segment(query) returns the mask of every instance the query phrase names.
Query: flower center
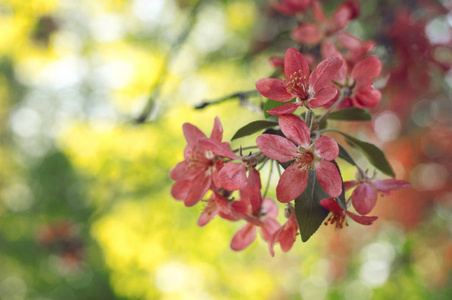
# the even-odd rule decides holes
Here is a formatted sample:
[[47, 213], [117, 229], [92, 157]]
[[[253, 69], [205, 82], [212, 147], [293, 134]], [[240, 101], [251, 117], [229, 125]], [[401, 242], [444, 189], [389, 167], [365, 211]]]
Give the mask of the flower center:
[[310, 170], [312, 169], [312, 164], [314, 159], [314, 155], [312, 152], [308, 151], [304, 152], [299, 152], [299, 154], [296, 158], [295, 156], [295, 164], [297, 164], [299, 169], [303, 169]]
[[345, 223], [345, 225], [348, 226], [348, 224], [345, 218], [346, 216], [345, 212], [341, 211], [340, 213], [332, 213], [332, 214], [324, 223], [324, 225], [332, 224], [336, 223], [336, 228], [342, 229], [343, 227], [344, 221]]
[[308, 96], [309, 83], [307, 81], [306, 83], [307, 77], [307, 75], [303, 75], [303, 71], [301, 69], [297, 71], [299, 72], [293, 72], [293, 75], [292, 73], [288, 79], [287, 77], [285, 83], [286, 87], [286, 91], [291, 94], [295, 95], [301, 99], [302, 100], [307, 100]]

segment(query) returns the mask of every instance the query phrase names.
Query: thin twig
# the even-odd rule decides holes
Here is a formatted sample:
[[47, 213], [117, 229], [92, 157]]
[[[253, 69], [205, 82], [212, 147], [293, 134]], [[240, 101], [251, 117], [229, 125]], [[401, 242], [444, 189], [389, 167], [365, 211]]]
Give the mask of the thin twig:
[[234, 93], [217, 99], [211, 100], [205, 100], [201, 103], [195, 106], [195, 109], [202, 109], [210, 105], [217, 104], [230, 100], [238, 98], [241, 102], [243, 102], [247, 101], [248, 97], [255, 96], [259, 95], [258, 94], [257, 90], [249, 90], [251, 91], [240, 92]]
[[324, 121], [335, 108], [345, 99], [349, 92], [350, 92], [348, 88], [345, 87], [341, 89], [341, 93], [340, 97], [328, 110], [317, 122], [319, 124]]
[[272, 176], [273, 168], [273, 164], [275, 163], [274, 160], [271, 160], [269, 175], [267, 182], [267, 183], [263, 196], [264, 200], [265, 199], [269, 189], [270, 181]]
[[166, 80], [167, 76], [169, 63], [172, 58], [186, 40], [194, 26], [197, 14], [200, 6], [204, 0], [199, 0], [195, 5], [192, 10], [190, 14], [184, 27], [185, 29], [173, 43], [170, 48], [165, 57], [163, 63], [156, 81], [152, 85], [150, 89], [150, 95], [144, 108], [141, 113], [135, 121], [135, 123], [140, 124], [145, 122], [150, 114], [154, 110], [155, 104], [156, 99], [160, 96], [161, 89]]

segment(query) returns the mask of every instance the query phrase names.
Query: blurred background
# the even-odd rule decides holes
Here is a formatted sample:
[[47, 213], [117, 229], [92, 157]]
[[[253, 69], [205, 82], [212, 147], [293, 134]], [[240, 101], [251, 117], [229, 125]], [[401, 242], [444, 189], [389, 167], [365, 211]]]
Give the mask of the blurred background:
[[[223, 121], [226, 142], [242, 126], [263, 116], [248, 107], [264, 100], [256, 97], [249, 101], [234, 99], [196, 111], [193, 107], [206, 99], [217, 99], [233, 93], [252, 91], [257, 80], [274, 72], [268, 58], [273, 55], [282, 57], [287, 47], [296, 46], [289, 36], [296, 18], [282, 15], [272, 8], [270, 0], [0, 0], [0, 299], [16, 300], [27, 299], [364, 299], [452, 299], [452, 125], [452, 73], [448, 70], [452, 59], [452, 2], [445, 0], [361, 1], [361, 16], [349, 25], [348, 30], [364, 40], [373, 40], [377, 43], [376, 54], [383, 60], [384, 70], [377, 84], [383, 94], [383, 101], [373, 111], [373, 122], [339, 126], [385, 149], [398, 178], [410, 181], [414, 186], [380, 198], [372, 214], [381, 217], [371, 227], [352, 224], [340, 231], [325, 225], [305, 244], [298, 240], [290, 252], [283, 254], [278, 245], [274, 259], [269, 255], [266, 243], [260, 238], [244, 251], [234, 252], [229, 248], [230, 238], [244, 223], [215, 219], [204, 228], [196, 226], [203, 204], [188, 208], [171, 197], [168, 171], [183, 158], [184, 139], [181, 127], [187, 121], [209, 134], [215, 115]], [[232, 142], [232, 148], [252, 145], [256, 136]], [[353, 180], [355, 169], [341, 164], [345, 180]], [[329, 15], [342, 1], [325, 1], [325, 11]], [[269, 195], [274, 196], [275, 181]]]

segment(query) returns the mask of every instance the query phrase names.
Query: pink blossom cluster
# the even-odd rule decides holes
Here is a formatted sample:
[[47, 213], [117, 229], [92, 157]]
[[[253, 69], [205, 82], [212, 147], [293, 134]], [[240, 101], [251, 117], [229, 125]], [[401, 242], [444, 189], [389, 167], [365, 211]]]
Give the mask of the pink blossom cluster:
[[[229, 143], [223, 141], [223, 131], [220, 119], [216, 118], [209, 138], [196, 127], [187, 123], [182, 126], [187, 143], [184, 153], [184, 160], [176, 165], [170, 172], [170, 178], [176, 182], [172, 189], [173, 197], [184, 202], [187, 207], [202, 201], [205, 207], [198, 221], [198, 226], [204, 226], [216, 216], [231, 221], [243, 220], [246, 224], [232, 237], [231, 248], [237, 251], [247, 247], [256, 239], [258, 228], [273, 256], [275, 244], [279, 243], [282, 251], [290, 251], [297, 235], [302, 234], [303, 215], [296, 206], [307, 197], [312, 200], [305, 191], [322, 196], [318, 201], [320, 212], [327, 211], [331, 215], [323, 221], [342, 229], [347, 216], [358, 223], [365, 225], [371, 225], [378, 217], [368, 215], [376, 205], [378, 195], [410, 186], [407, 182], [394, 179], [374, 180], [350, 159], [358, 169], [356, 181], [344, 181], [336, 161], [342, 149], [335, 139], [325, 133], [335, 131], [321, 128], [322, 124], [335, 109], [355, 108], [365, 112], [363, 108], [375, 107], [381, 100], [381, 92], [373, 86], [374, 80], [381, 74], [382, 64], [378, 56], [370, 55], [376, 44], [371, 41], [364, 42], [345, 31], [347, 24], [359, 16], [359, 4], [355, 1], [347, 1], [340, 5], [330, 18], [326, 16], [318, 0], [284, 0], [273, 4], [274, 8], [283, 14], [298, 15], [311, 11], [312, 21], [298, 24], [290, 36], [295, 42], [305, 45], [318, 45], [323, 59], [313, 69], [309, 66], [316, 64], [313, 56], [303, 54], [294, 48], [287, 49], [284, 58], [272, 58], [273, 64], [282, 68], [283, 78], [262, 78], [255, 83], [258, 94], [281, 104], [266, 111], [276, 122], [270, 125], [271, 131], [266, 131], [256, 138], [257, 151], [244, 155], [242, 149], [232, 150]], [[278, 208], [273, 199], [266, 197], [268, 186], [263, 190], [259, 167], [268, 161], [284, 169], [276, 187], [276, 199], [285, 205], [285, 222], [282, 226], [278, 221]], [[319, 182], [321, 192], [307, 186]], [[345, 199], [345, 192], [354, 188], [349, 198]], [[352, 139], [355, 146], [361, 142]]]

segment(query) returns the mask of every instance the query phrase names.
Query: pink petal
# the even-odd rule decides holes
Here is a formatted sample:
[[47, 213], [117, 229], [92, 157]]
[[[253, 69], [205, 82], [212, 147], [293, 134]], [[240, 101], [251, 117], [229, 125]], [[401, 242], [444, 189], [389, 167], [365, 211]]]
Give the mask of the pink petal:
[[239, 251], [244, 249], [250, 245], [255, 239], [257, 234], [256, 227], [251, 224], [247, 224], [235, 234], [232, 239], [230, 245], [231, 249], [235, 251]]
[[377, 189], [385, 192], [395, 190], [411, 187], [411, 183], [401, 180], [392, 179], [388, 179], [386, 180], [378, 180], [372, 181], [372, 183]]
[[302, 103], [298, 102], [292, 102], [287, 104], [268, 110], [267, 112], [268, 114], [276, 116], [280, 116], [285, 114], [289, 114], [296, 110], [299, 107], [303, 105]]
[[297, 152], [297, 147], [291, 142], [287, 139], [283, 137], [276, 135], [264, 134], [256, 138], [256, 142], [259, 149], [267, 156], [280, 162], [285, 162], [293, 160], [294, 156]]
[[355, 98], [359, 104], [365, 107], [373, 107], [377, 105], [380, 102], [381, 98], [381, 91], [377, 90], [370, 86], [369, 86], [365, 88], [360, 88], [356, 91], [355, 96]]
[[281, 79], [273, 78], [264, 78], [256, 81], [256, 87], [259, 93], [265, 97], [269, 99], [281, 102], [285, 102], [289, 101], [294, 98], [291, 94], [287, 91], [285, 83]]
[[198, 129], [198, 128], [193, 125], [189, 123], [184, 123], [183, 126], [183, 132], [186, 139], [189, 145], [194, 145], [196, 144], [198, 139], [202, 138], [206, 138], [205, 134]]
[[246, 178], [246, 168], [243, 164], [239, 164], [231, 162], [229, 162], [219, 171], [217, 179], [220, 185], [227, 190], [232, 191], [238, 190], [245, 187], [247, 179]]
[[378, 196], [377, 191], [368, 183], [363, 183], [355, 189], [352, 194], [352, 202], [353, 206], [358, 213], [362, 215], [366, 215], [375, 207]]
[[187, 196], [191, 186], [192, 182], [191, 180], [188, 180], [184, 181], [179, 181], [174, 184], [171, 190], [171, 194], [175, 199], [180, 200], [184, 200]]
[[211, 180], [210, 176], [205, 173], [201, 173], [196, 177], [192, 180], [192, 183], [188, 192], [187, 196], [184, 200], [185, 205], [188, 206], [192, 206], [199, 202], [209, 189], [211, 184]]
[[299, 26], [294, 29], [291, 34], [292, 39], [297, 42], [303, 44], [310, 44], [312, 45], [317, 44], [322, 40], [323, 36], [323, 32], [315, 25], [311, 23], [306, 23], [304, 24]]
[[321, 136], [320, 138], [315, 141], [314, 145], [315, 151], [315, 155], [329, 161], [333, 160], [338, 156], [339, 152], [339, 148], [337, 142], [332, 138], [328, 136]]
[[320, 201], [320, 205], [329, 210], [334, 214], [340, 214], [344, 211], [335, 200], [334, 198], [325, 198], [321, 200]]
[[352, 188], [357, 185], [357, 181], [347, 181], [345, 182], [344, 183], [344, 187], [345, 191], [347, 191], [351, 189]]
[[279, 125], [281, 129], [285, 136], [297, 144], [301, 146], [306, 149], [309, 147], [310, 141], [310, 130], [306, 123], [298, 117], [294, 115], [290, 114], [291, 115], [283, 115], [279, 117]]
[[302, 194], [306, 187], [308, 182], [308, 171], [305, 169], [299, 169], [299, 165], [291, 165], [285, 170], [280, 179], [278, 183], [276, 191], [278, 200], [283, 203], [289, 202], [293, 200]]
[[330, 87], [326, 87], [319, 91], [314, 94], [314, 98], [308, 101], [308, 106], [311, 108], [316, 108], [324, 105], [335, 98], [338, 94], [338, 90], [334, 87], [332, 86], [328, 86]]
[[249, 200], [252, 207], [252, 212], [255, 213], [260, 209], [262, 202], [261, 187], [261, 183], [259, 171], [253, 168], [251, 168], [248, 173], [247, 183], [246, 187]]
[[382, 64], [380, 59], [376, 56], [370, 56], [366, 58], [365, 58], [357, 63], [354, 67], [351, 74], [351, 77], [355, 79], [359, 85], [359, 81], [373, 79], [377, 78], [380, 74], [382, 69]]
[[314, 1], [312, 4], [312, 13], [314, 18], [318, 23], [325, 24], [328, 20], [323, 10], [322, 6], [319, 1]]
[[278, 208], [271, 198], [265, 198], [262, 205], [262, 211], [266, 213], [267, 215], [268, 216], [272, 218], [276, 218], [278, 214]]
[[295, 214], [292, 214], [288, 220], [285, 226], [283, 231], [278, 238], [281, 248], [284, 252], [288, 252], [292, 247], [296, 239], [296, 237], [298, 229], [298, 225], [296, 219]]
[[210, 138], [219, 141], [220, 143], [223, 137], [223, 128], [220, 119], [216, 116], [214, 122], [214, 126], [212, 130]]
[[332, 20], [333, 23], [332, 30], [336, 31], [341, 29], [345, 27], [348, 23], [351, 20], [355, 18], [359, 15], [360, 8], [358, 3], [355, 1], [346, 1], [340, 5], [333, 15]]
[[264, 222], [264, 226], [261, 227], [261, 232], [262, 236], [266, 241], [270, 242], [273, 236], [273, 235], [281, 226], [275, 219], [271, 218], [265, 218]]
[[285, 54], [284, 63], [284, 67], [285, 71], [286, 81], [290, 81], [293, 76], [299, 77], [304, 76], [307, 77], [301, 81], [307, 83], [309, 78], [309, 66], [306, 60], [300, 52], [293, 48], [288, 48]]
[[317, 178], [320, 184], [324, 190], [329, 196], [333, 197], [337, 197], [341, 194], [342, 190], [342, 179], [335, 165], [331, 162], [323, 160], [325, 161], [320, 161], [316, 167], [316, 172]]
[[324, 60], [316, 67], [312, 73], [309, 81], [310, 83], [310, 88], [315, 92], [319, 91], [324, 88], [330, 85], [332, 80], [335, 78], [338, 72], [341, 68], [343, 64], [343, 60], [338, 57], [331, 57]]
[[216, 203], [216, 201], [212, 198], [210, 198], [207, 204], [207, 205], [200, 216], [198, 220], [198, 226], [202, 227], [209, 223], [217, 214], [219, 210], [219, 208]]
[[171, 170], [169, 175], [172, 180], [178, 181], [189, 180], [194, 178], [199, 173], [204, 171], [205, 170], [199, 168], [193, 167], [189, 167], [188, 163], [185, 161], [181, 161], [183, 162], [180, 162]]
[[234, 160], [239, 158], [235, 155], [235, 154], [230, 148], [230, 147], [229, 143], [225, 142], [222, 143], [216, 140], [208, 138], [198, 139], [198, 143], [201, 147], [204, 152], [209, 151], [211, 151], [213, 154], [218, 155], [229, 158]]
[[379, 217], [375, 216], [361, 216], [349, 211], [344, 212], [351, 218], [358, 223], [364, 225], [370, 225]]

